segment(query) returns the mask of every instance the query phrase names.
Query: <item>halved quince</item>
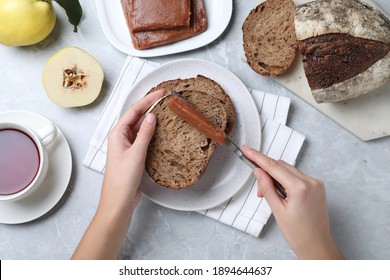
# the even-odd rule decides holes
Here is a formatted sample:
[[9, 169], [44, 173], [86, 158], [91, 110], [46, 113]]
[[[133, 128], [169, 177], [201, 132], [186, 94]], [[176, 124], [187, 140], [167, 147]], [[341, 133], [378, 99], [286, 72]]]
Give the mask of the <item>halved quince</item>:
[[78, 107], [87, 105], [93, 102], [99, 96], [104, 78], [104, 74], [101, 64], [92, 56], [88, 52], [76, 47], [67, 47], [62, 49], [50, 58], [45, 65], [42, 77], [42, 82], [48, 98], [56, 104], [62, 107]]

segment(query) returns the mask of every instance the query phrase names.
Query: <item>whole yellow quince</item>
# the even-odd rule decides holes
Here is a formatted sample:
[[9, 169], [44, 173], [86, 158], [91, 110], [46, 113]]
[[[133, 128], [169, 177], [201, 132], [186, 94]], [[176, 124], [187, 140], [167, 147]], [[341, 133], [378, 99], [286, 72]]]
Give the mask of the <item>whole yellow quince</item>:
[[0, 43], [7, 46], [23, 46], [35, 44], [43, 40], [50, 34], [54, 27], [56, 22], [56, 14], [51, 0], [0, 0]]

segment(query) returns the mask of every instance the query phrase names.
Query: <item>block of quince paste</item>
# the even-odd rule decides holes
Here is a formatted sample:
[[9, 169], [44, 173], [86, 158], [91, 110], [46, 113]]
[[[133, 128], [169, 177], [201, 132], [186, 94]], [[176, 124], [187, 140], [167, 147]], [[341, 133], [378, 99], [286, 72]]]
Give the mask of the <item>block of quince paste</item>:
[[191, 14], [190, 25], [187, 27], [175, 29], [168, 29], [155, 31], [135, 32], [131, 32], [132, 41], [135, 48], [141, 50], [163, 45], [166, 45], [189, 38], [194, 36], [203, 32], [207, 29], [207, 22], [205, 10], [203, 0], [191, 0]]
[[177, 28], [189, 26], [191, 11], [190, 0], [121, 0], [122, 5], [129, 28], [132, 32], [157, 30], [173, 28]]

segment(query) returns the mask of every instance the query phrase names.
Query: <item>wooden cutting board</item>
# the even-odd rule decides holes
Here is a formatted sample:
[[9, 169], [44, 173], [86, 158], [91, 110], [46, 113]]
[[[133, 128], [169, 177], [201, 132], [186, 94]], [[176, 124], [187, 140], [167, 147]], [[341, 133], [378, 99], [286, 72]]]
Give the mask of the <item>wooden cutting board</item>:
[[[332, 119], [347, 130], [364, 141], [385, 137], [390, 135], [390, 83], [379, 89], [374, 92], [356, 98], [341, 102], [335, 103], [318, 104], [314, 101], [303, 69], [301, 58], [298, 54], [293, 65], [288, 72], [278, 77], [274, 78], [276, 81]], [[376, 5], [370, 0], [363, 0], [374, 6], [383, 8], [380, 10], [388, 16], [390, 13], [390, 6], [387, 0], [375, 0]], [[302, 0], [294, 2], [304, 2]]]

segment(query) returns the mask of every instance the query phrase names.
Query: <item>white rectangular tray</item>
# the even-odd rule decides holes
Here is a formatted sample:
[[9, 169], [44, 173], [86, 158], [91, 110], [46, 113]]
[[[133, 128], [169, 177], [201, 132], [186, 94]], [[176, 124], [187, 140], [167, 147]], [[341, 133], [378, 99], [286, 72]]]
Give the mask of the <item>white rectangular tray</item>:
[[[314, 101], [303, 69], [301, 58], [299, 55], [289, 71], [281, 76], [274, 78], [276, 81], [332, 119], [340, 125], [364, 141], [370, 140], [390, 135], [390, 83], [374, 92], [343, 102], [322, 104], [318, 104]], [[375, 2], [387, 16], [390, 14], [390, 1], [386, 0], [375, 0]], [[372, 0], [363, 0], [371, 4]]]

